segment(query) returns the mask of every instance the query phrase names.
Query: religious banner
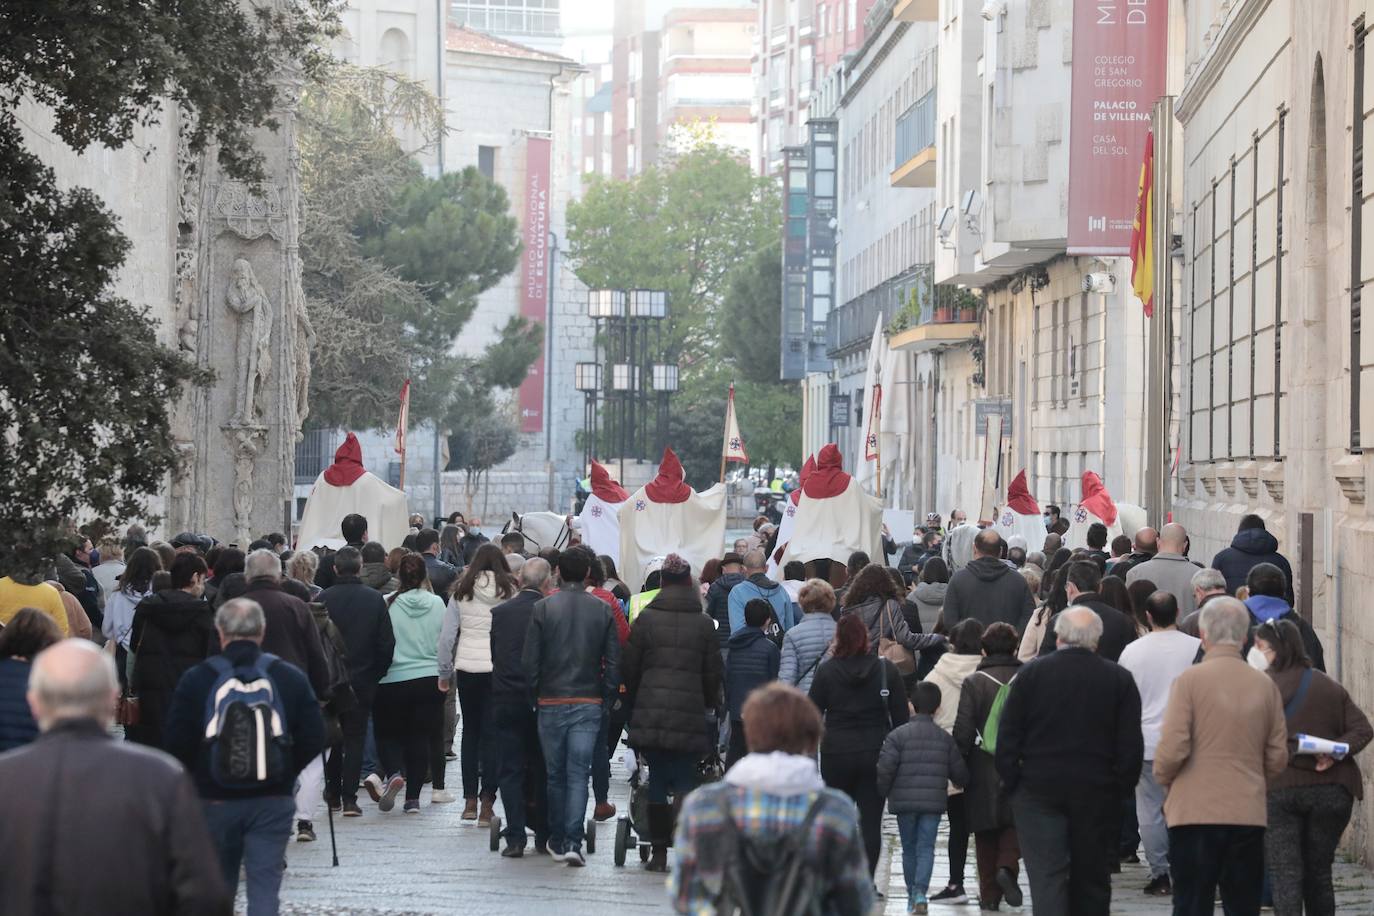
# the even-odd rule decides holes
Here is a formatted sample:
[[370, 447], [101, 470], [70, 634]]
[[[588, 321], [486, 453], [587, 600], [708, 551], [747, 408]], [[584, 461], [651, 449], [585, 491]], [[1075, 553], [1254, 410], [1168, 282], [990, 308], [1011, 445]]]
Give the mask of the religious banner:
[[[520, 308], [521, 316], [544, 327], [546, 320], [549, 292], [549, 250], [551, 141], [547, 138], [529, 137], [526, 141], [526, 170], [522, 233], [523, 237], [523, 273]], [[519, 399], [522, 433], [540, 432], [544, 427], [545, 357], [542, 351], [530, 368], [519, 389]]]
[[1130, 254], [1132, 231], [1136, 213], [1141, 166], [1154, 103], [1165, 92], [1169, 0], [1079, 0], [1074, 5], [1070, 124], [1069, 197], [1067, 249], [1070, 255], [1124, 256]]

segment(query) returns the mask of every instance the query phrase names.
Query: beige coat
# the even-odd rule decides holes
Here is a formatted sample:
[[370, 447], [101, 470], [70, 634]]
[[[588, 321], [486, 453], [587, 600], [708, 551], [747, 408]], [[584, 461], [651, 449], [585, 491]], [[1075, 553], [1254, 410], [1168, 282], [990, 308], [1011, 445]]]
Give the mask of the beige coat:
[[1164, 810], [1168, 826], [1207, 825], [1267, 826], [1267, 780], [1283, 772], [1288, 765], [1287, 732], [1279, 690], [1268, 676], [1247, 665], [1234, 645], [1211, 648], [1202, 662], [1186, 671], [1174, 682], [1154, 759], [1154, 774], [1158, 783], [1169, 788]]

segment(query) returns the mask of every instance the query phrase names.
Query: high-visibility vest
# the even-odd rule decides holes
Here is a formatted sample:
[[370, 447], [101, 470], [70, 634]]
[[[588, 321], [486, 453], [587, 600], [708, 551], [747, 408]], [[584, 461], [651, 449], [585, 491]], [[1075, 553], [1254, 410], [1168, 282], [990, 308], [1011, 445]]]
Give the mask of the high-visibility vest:
[[661, 589], [654, 589], [633, 595], [630, 601], [628, 619], [631, 624], [633, 624], [640, 611], [647, 607], [657, 595]]

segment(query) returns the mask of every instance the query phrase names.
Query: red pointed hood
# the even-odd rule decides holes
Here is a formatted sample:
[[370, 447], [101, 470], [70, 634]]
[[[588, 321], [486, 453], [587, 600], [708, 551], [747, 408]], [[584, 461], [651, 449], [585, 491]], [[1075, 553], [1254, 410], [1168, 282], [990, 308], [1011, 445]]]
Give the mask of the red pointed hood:
[[832, 442], [822, 448], [818, 455], [815, 468], [801, 489], [808, 498], [828, 498], [841, 495], [847, 488], [852, 477], [842, 469], [842, 458], [839, 448]]
[[816, 469], [816, 460], [814, 455], [810, 455], [806, 460], [799, 474], [799, 486], [790, 495], [790, 500], [793, 505], [798, 505], [804, 488], [806, 484]]
[[685, 472], [678, 458], [671, 448], [665, 448], [657, 476], [645, 486], [646, 496], [655, 503], [668, 504], [685, 502], [693, 493], [692, 488], [685, 483]]
[[1026, 482], [1026, 473], [1024, 468], [1013, 480], [1009, 486], [1007, 508], [1021, 515], [1041, 515], [1040, 507], [1030, 493]]
[[1081, 506], [1102, 520], [1104, 524], [1111, 526], [1117, 519], [1117, 507], [1104, 486], [1098, 474], [1092, 471], [1084, 471], [1081, 484], [1082, 490]]
[[367, 471], [362, 463], [362, 453], [360, 445], [355, 435], [349, 431], [344, 442], [336, 451], [334, 463], [324, 471], [323, 475], [326, 482], [334, 486], [349, 486]]
[[628, 500], [629, 494], [619, 483], [612, 478], [608, 470], [597, 462], [593, 461], [590, 475], [593, 494], [603, 501], [609, 503], [620, 503]]

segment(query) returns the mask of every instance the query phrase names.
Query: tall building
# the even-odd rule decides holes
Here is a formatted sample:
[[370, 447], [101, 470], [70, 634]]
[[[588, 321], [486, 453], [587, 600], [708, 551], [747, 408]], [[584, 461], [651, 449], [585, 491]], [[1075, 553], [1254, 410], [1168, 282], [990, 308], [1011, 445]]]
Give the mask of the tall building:
[[756, 22], [755, 0], [697, 0], [683, 3], [672, 0], [616, 0], [612, 54], [612, 175], [621, 178], [637, 174], [657, 161], [675, 125], [710, 122], [720, 143], [735, 148], [752, 163], [758, 142], [749, 116], [753, 85], [750, 61]]
[[458, 25], [465, 26], [545, 52], [561, 53], [563, 45], [560, 0], [451, 0], [449, 19]]

